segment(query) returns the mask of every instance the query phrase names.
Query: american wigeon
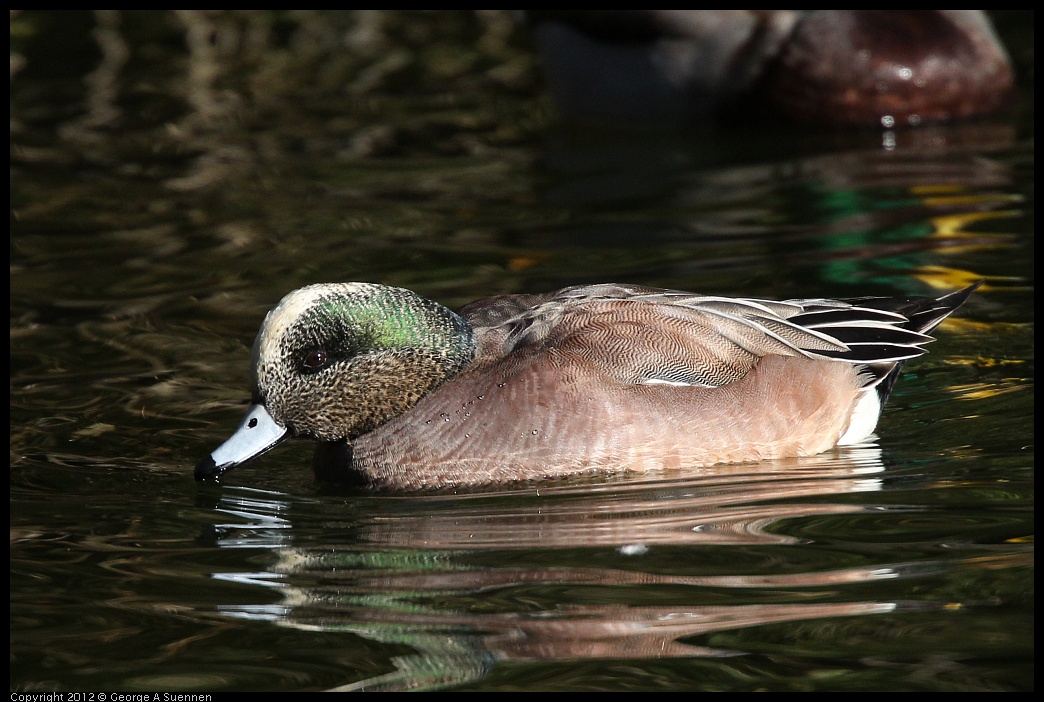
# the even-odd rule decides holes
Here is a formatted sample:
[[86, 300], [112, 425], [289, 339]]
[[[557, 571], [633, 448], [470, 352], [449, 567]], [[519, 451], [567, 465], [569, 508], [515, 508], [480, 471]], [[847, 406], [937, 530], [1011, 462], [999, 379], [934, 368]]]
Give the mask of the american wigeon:
[[576, 286], [545, 294], [497, 296], [473, 302], [456, 313], [411, 291], [372, 283], [314, 284], [289, 293], [265, 318], [253, 347], [253, 405], [233, 436], [196, 466], [196, 479], [211, 479], [295, 436], [317, 440], [315, 470], [319, 478], [397, 490], [464, 487], [596, 472], [688, 468], [813, 454], [866, 440], [875, 428], [884, 402], [904, 362], [924, 354], [929, 332], [966, 300], [977, 285], [936, 298], [876, 298], [774, 301], [697, 295], [689, 292], [613, 284]]

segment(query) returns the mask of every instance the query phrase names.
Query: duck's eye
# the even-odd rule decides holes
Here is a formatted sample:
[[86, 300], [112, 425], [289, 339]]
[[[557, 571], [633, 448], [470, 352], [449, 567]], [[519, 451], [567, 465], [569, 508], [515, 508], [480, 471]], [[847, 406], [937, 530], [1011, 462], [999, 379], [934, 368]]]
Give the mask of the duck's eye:
[[304, 356], [302, 360], [302, 369], [307, 372], [312, 372], [317, 371], [325, 367], [330, 362], [330, 355], [324, 349], [316, 348], [308, 351]]

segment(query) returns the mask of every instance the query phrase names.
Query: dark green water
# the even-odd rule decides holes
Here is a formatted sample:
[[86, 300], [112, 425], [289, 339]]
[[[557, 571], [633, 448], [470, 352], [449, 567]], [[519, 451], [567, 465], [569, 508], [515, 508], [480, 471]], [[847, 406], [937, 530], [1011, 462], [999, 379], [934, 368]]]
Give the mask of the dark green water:
[[[1033, 185], [1032, 40], [1019, 18], [1001, 17], [1023, 85], [1014, 111], [993, 120], [913, 132], [836, 134], [789, 127], [717, 127], [686, 134], [633, 134], [564, 127], [554, 120], [528, 47], [503, 14], [270, 15], [23, 13], [12, 21], [12, 46], [25, 65], [12, 79], [11, 186], [11, 689], [22, 691], [182, 691], [448, 688], [478, 690], [1029, 690], [1033, 689]], [[192, 465], [233, 431], [249, 397], [249, 346], [265, 312], [287, 291], [313, 281], [365, 280], [409, 287], [453, 307], [494, 293], [542, 291], [580, 282], [618, 281], [759, 298], [938, 293], [982, 278], [987, 283], [939, 333], [929, 355], [907, 366], [883, 418], [876, 444], [804, 459], [708, 469], [697, 474], [585, 480], [469, 495], [377, 496], [313, 483], [308, 445], [289, 444], [209, 487], [192, 482]]]

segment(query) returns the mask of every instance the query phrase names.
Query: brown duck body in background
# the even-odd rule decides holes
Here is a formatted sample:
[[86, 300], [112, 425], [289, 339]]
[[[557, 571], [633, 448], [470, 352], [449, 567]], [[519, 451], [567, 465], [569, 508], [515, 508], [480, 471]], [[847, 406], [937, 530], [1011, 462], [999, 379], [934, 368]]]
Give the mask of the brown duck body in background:
[[898, 127], [982, 116], [1006, 106], [1013, 95], [1014, 78], [1010, 60], [985, 13], [980, 10], [604, 10], [538, 10], [525, 13], [545, 70], [549, 91], [563, 114], [578, 121], [633, 126], [683, 126], [706, 118], [775, 117], [816, 125]]

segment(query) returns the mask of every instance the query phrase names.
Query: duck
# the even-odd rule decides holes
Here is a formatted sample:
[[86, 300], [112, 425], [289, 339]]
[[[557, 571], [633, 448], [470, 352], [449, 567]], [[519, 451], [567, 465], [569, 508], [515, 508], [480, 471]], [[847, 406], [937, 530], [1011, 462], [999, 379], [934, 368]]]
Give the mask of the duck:
[[548, 90], [561, 115], [574, 122], [630, 127], [686, 127], [703, 122], [761, 119], [840, 128], [893, 128], [979, 117], [1001, 110], [1012, 102], [1015, 82], [1011, 60], [985, 11], [978, 10], [561, 10], [528, 10], [524, 15], [542, 65]]
[[871, 440], [883, 407], [904, 363], [924, 354], [932, 331], [967, 300], [978, 284], [938, 297], [879, 297], [772, 300], [728, 297], [616, 283], [577, 285], [547, 293], [498, 295], [473, 302], [455, 312], [408, 289], [364, 282], [312, 284], [289, 293], [266, 315], [252, 348], [252, 403], [235, 434], [196, 465], [195, 479], [209, 482], [295, 436], [316, 441], [313, 468], [317, 479], [392, 491], [453, 490], [551, 480], [570, 476], [695, 470], [722, 463], [754, 462], [811, 455]]

